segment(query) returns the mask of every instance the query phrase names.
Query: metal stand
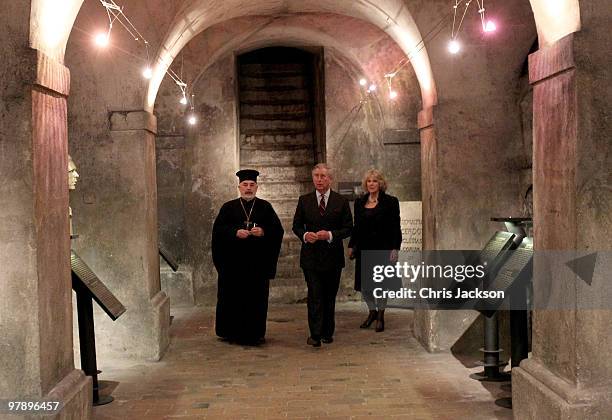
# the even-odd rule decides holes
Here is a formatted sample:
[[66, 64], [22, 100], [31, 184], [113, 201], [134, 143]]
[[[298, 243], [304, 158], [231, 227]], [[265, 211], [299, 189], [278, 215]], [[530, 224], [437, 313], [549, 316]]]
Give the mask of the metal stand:
[[[510, 317], [511, 351], [511, 369], [519, 366], [520, 362], [528, 357], [528, 312], [525, 310], [510, 310]], [[504, 408], [512, 409], [512, 397], [506, 397], [495, 400], [495, 404]], [[520, 290], [510, 295], [525, 302], [527, 301], [527, 292], [523, 286]], [[512, 388], [510, 383], [510, 393]]]
[[[515, 367], [519, 366], [520, 362], [528, 357], [528, 312], [525, 310], [510, 310], [511, 359], [511, 370]], [[508, 231], [517, 235], [515, 243], [518, 245], [526, 235], [525, 225], [531, 223], [531, 218], [498, 218], [491, 220], [498, 221], [503, 221]], [[517, 285], [521, 289], [509, 295], [515, 299], [520, 300], [521, 305], [527, 301], [527, 289], [522, 285]], [[504, 408], [512, 409], [512, 397], [499, 398], [495, 402], [496, 405]], [[512, 392], [512, 386], [510, 382], [506, 390]], [[512, 301], [509, 306], [513, 308]]]
[[510, 375], [499, 370], [508, 364], [500, 361], [500, 355], [503, 350], [499, 348], [498, 325], [498, 321], [497, 312], [490, 317], [484, 317], [484, 347], [479, 350], [484, 353], [483, 360], [480, 364], [485, 368], [482, 372], [471, 374], [470, 378], [480, 381], [499, 382], [510, 380]]
[[97, 361], [96, 360], [95, 337], [92, 296], [89, 291], [78, 282], [73, 281], [73, 288], [76, 293], [80, 349], [81, 367], [87, 376], [91, 376], [93, 381], [93, 405], [96, 406], [108, 404], [115, 399], [111, 396], [106, 396], [100, 397], [99, 392]]

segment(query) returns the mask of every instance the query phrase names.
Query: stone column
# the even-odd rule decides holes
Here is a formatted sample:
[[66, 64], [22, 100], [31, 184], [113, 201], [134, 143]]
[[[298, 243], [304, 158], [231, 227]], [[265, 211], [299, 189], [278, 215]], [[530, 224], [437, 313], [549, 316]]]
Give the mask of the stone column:
[[148, 360], [160, 360], [169, 343], [169, 299], [160, 288], [159, 266], [155, 145], [156, 121], [154, 115], [145, 111], [113, 111], [109, 115], [110, 135], [107, 142], [80, 147], [74, 161], [87, 154], [95, 156], [94, 162], [80, 173], [82, 182], [72, 199], [78, 200], [73, 204], [73, 219], [76, 232], [80, 237], [72, 243], [76, 251], [125, 306], [127, 311], [114, 323], [100, 310], [96, 308], [96, 342], [100, 354], [99, 363], [103, 368], [108, 353]]
[[[422, 198], [422, 250], [435, 250], [436, 236], [436, 219], [437, 165], [437, 146], [433, 120], [434, 107], [430, 107], [418, 112], [418, 126], [421, 143], [421, 176]], [[437, 346], [433, 341], [433, 325], [434, 311], [416, 309], [414, 315], [414, 334], [417, 339], [428, 351], [435, 351]]]
[[[469, 249], [467, 243], [463, 248], [452, 238], [467, 226], [459, 224], [456, 218], [457, 209], [464, 209], [465, 218], [479, 218], [479, 211], [469, 208], [467, 200], [448, 200], [449, 192], [461, 188], [454, 178], [460, 179], [465, 177], [467, 172], [463, 166], [452, 165], [451, 159], [462, 159], [461, 154], [458, 150], [459, 144], [453, 144], [453, 138], [447, 132], [445, 144], [440, 145], [438, 141], [439, 133], [445, 131], [434, 127], [434, 113], [440, 106], [423, 109], [418, 116], [418, 125], [420, 133], [421, 145], [423, 250], [450, 249]], [[479, 315], [474, 311], [451, 311], [416, 309], [414, 317], [414, 335], [428, 351], [448, 351]], [[482, 237], [482, 233], [469, 231], [463, 235], [473, 242], [475, 238]], [[455, 177], [447, 175], [454, 172]], [[452, 115], [451, 111], [446, 115]], [[442, 171], [441, 165], [445, 165]]]
[[[612, 96], [610, 86], [610, 67], [611, 47], [607, 35], [610, 18], [595, 14], [597, 7], [592, 5], [581, 15], [583, 30], [569, 35], [529, 56], [529, 71], [534, 97], [534, 236], [536, 252], [544, 250], [575, 250], [593, 252], [611, 250], [612, 206], [611, 177], [612, 159], [610, 135], [612, 131], [609, 113]], [[533, 310], [533, 346], [532, 357], [522, 362], [519, 368], [513, 369], [513, 389], [514, 417], [520, 419], [612, 419], [612, 360], [608, 354], [612, 344], [612, 310], [600, 310], [611, 303], [597, 297], [610, 290], [610, 270], [603, 267], [604, 261], [600, 257], [590, 286], [576, 276], [564, 291], [563, 296], [573, 310]], [[540, 275], [537, 253], [534, 268], [534, 291], [544, 287], [556, 287], [555, 277], [550, 284]], [[600, 12], [609, 13], [609, 4], [601, 2]], [[587, 310], [581, 308], [584, 302], [595, 304], [595, 308]]]
[[422, 249], [427, 250], [435, 249], [436, 237], [436, 196], [437, 188], [436, 184], [437, 180], [437, 145], [434, 127], [434, 106], [419, 111], [418, 118], [418, 127], [420, 135], [421, 145], [421, 175], [422, 197], [422, 221], [423, 225], [422, 242]]
[[66, 67], [36, 50], [27, 48], [26, 36], [14, 46], [6, 45], [20, 36], [9, 30], [11, 36], [1, 42], [6, 51], [0, 66], [0, 85], [2, 94], [0, 145], [0, 236], [0, 399], [19, 400], [54, 400], [63, 403], [63, 409], [52, 418], [91, 418], [92, 380], [74, 368], [73, 355], [67, 171], [67, 100], [71, 75]]

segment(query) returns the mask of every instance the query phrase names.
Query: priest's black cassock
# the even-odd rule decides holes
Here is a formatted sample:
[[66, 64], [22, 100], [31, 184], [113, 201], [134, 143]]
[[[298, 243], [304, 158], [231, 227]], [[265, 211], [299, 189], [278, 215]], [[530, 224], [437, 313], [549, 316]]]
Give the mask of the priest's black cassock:
[[[218, 273], [218, 289], [216, 313], [216, 334], [220, 337], [233, 341], [251, 343], [256, 343], [265, 336], [268, 304], [269, 280], [275, 277], [277, 263], [284, 231], [278, 217], [270, 203], [258, 198], [248, 201], [238, 198], [223, 205], [213, 225], [212, 246], [213, 261]], [[264, 235], [260, 237], [252, 236], [242, 239], [236, 237], [237, 230], [244, 229], [248, 214], [250, 214], [249, 220], [263, 229]]]

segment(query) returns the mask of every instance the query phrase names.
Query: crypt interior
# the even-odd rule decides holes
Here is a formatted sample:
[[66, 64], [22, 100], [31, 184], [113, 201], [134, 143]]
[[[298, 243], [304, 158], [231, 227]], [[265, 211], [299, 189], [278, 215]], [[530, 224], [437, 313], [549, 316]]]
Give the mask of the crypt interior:
[[[365, 306], [353, 288], [354, 263], [344, 269], [338, 298], [336, 342], [319, 350], [306, 347], [306, 286], [299, 265], [300, 240], [290, 231], [298, 196], [313, 190], [309, 170], [319, 161], [334, 168], [333, 190], [354, 189], [368, 168], [379, 168], [388, 179], [388, 191], [412, 208], [414, 243], [422, 250], [479, 250], [500, 227], [491, 217], [532, 217], [533, 250], [609, 252], [612, 244], [612, 160], [610, 143], [611, 49], [607, 36], [612, 16], [609, 0], [487, 0], [485, 11], [497, 28], [484, 31], [480, 1], [466, 3], [449, 0], [136, 0], [127, 2], [21, 0], [5, 4], [0, 20], [5, 28], [1, 69], [0, 194], [0, 400], [58, 400], [63, 404], [53, 418], [431, 418], [612, 419], [612, 321], [612, 306], [581, 309], [582, 301], [609, 293], [610, 272], [596, 266], [590, 284], [577, 280], [563, 298], [570, 309], [530, 311], [530, 356], [512, 368], [511, 388], [471, 379], [483, 342], [483, 315], [473, 310], [389, 309], [387, 330], [381, 334], [358, 329]], [[211, 255], [212, 224], [223, 203], [237, 197], [235, 171], [252, 167], [260, 172], [258, 196], [271, 202], [285, 229], [276, 277], [270, 283], [267, 344], [253, 349], [219, 342], [213, 333], [217, 278]], [[92, 378], [80, 371], [79, 330], [71, 280], [71, 251], [77, 254], [126, 308], [115, 321], [94, 303], [96, 355], [102, 394], [111, 392], [116, 401], [92, 408]], [[80, 176], [74, 190], [67, 189], [69, 154]], [[499, 316], [501, 345], [508, 360], [507, 316]], [[533, 289], [550, 288], [554, 281], [539, 281], [535, 259]], [[512, 410], [495, 405], [495, 399], [512, 396]], [[449, 52], [451, 38], [461, 45]]]

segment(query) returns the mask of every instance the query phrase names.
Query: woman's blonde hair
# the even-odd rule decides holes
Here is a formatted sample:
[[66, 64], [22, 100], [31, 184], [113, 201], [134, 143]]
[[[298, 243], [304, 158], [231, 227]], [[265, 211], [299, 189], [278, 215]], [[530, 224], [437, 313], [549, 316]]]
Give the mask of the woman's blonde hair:
[[362, 181], [362, 187], [365, 193], [367, 190], [367, 179], [372, 177], [378, 181], [379, 185], [380, 191], [386, 191], [387, 187], [387, 182], [382, 173], [382, 172], [376, 169], [369, 169], [364, 175]]

